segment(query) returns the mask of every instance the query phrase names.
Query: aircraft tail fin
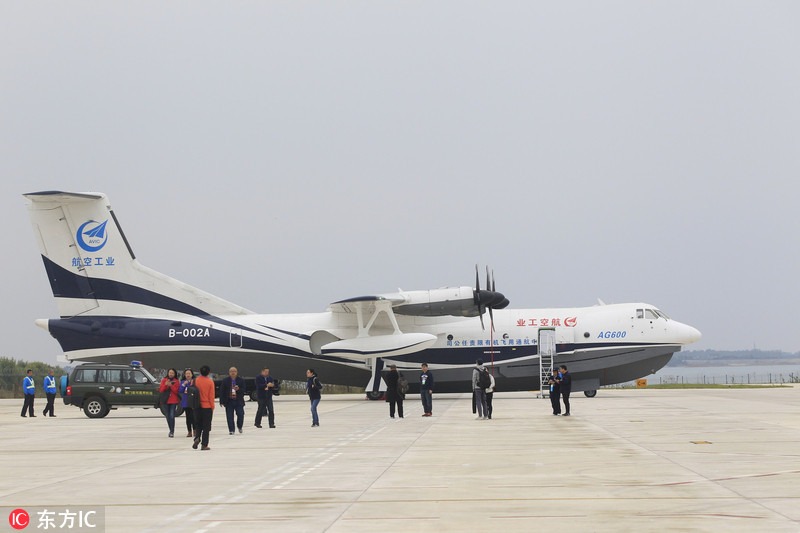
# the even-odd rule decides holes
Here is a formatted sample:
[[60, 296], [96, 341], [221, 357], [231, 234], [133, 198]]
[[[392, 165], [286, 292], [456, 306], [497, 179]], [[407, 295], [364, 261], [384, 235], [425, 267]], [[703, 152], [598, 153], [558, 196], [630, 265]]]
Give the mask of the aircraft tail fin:
[[137, 260], [122, 230], [106, 196], [101, 193], [75, 193], [55, 191], [43, 191], [23, 195], [30, 201], [29, 212], [59, 313], [62, 318], [80, 315], [101, 315], [128, 316], [145, 314], [155, 316], [179, 313], [196, 315], [251, 314], [248, 310], [143, 266]]

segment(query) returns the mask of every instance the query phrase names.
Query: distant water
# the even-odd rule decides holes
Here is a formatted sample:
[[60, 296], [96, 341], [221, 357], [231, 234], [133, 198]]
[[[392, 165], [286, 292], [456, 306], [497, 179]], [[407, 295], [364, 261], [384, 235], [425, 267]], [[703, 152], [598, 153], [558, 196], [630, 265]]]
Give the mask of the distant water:
[[654, 374], [649, 375], [645, 377], [649, 384], [687, 383], [692, 384], [761, 384], [799, 382], [800, 378], [800, 365], [771, 365], [769, 366], [717, 366], [703, 367], [669, 366], [663, 368]]

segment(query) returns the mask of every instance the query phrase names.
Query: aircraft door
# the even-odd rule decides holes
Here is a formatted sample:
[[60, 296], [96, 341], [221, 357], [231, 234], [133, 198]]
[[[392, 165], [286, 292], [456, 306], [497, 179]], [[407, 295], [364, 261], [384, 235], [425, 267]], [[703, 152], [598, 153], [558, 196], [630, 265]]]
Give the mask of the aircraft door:
[[126, 404], [129, 398], [123, 388], [121, 373], [120, 369], [98, 369], [97, 378], [98, 389], [103, 392], [109, 405], [122, 405]]
[[230, 331], [230, 347], [235, 348], [241, 348], [243, 344], [242, 333], [241, 329], [235, 329]]

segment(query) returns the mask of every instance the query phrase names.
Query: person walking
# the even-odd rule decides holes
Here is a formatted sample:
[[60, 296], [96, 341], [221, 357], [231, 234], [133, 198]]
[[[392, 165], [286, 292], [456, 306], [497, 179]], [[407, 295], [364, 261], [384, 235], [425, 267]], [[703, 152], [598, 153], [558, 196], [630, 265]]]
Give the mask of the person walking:
[[[220, 402], [226, 409], [227, 422], [230, 435], [234, 435], [237, 427], [239, 432], [243, 434], [245, 395], [245, 390], [246, 386], [243, 378], [238, 376], [238, 371], [236, 367], [229, 368], [229, 376], [224, 378], [220, 386]], [[234, 413], [237, 417], [234, 425]]]
[[212, 427], [213, 411], [215, 407], [215, 388], [214, 381], [208, 377], [210, 373], [210, 368], [206, 365], [200, 367], [200, 376], [195, 378], [194, 383], [198, 390], [200, 399], [200, 406], [195, 415], [195, 421], [197, 429], [192, 448], [197, 449], [202, 442], [202, 451], [210, 450], [209, 444], [211, 427]]
[[395, 418], [396, 409], [399, 418], [404, 418], [403, 409], [404, 393], [400, 390], [399, 385], [401, 375], [397, 370], [396, 365], [392, 364], [388, 367], [391, 368], [384, 379], [387, 385], [386, 396], [386, 400], [389, 404], [389, 408], [390, 418]]
[[561, 379], [559, 380], [560, 388], [560, 393], [564, 403], [564, 412], [562, 416], [570, 416], [570, 403], [569, 399], [571, 391], [572, 382], [572, 378], [568, 371], [566, 365], [562, 365], [558, 368], [560, 369]]
[[420, 397], [424, 412], [422, 416], [427, 417], [432, 416], [432, 397], [434, 381], [433, 374], [428, 369], [428, 364], [424, 362], [421, 366], [420, 383]]
[[188, 391], [188, 387], [192, 385], [195, 378], [193, 371], [188, 367], [184, 372], [182, 382], [181, 380], [179, 391], [181, 400], [181, 404], [186, 421], [187, 432], [187, 437], [191, 437], [199, 435], [198, 429], [195, 420], [195, 413], [189, 402]]
[[34, 411], [35, 385], [31, 368], [26, 371], [26, 376], [23, 380], [22, 387], [23, 389], [24, 401], [21, 413], [21, 417], [26, 417], [26, 411], [28, 411], [28, 417], [35, 417]]
[[317, 427], [320, 425], [318, 416], [317, 407], [321, 399], [321, 391], [323, 387], [316, 374], [313, 369], [308, 369], [306, 373], [307, 380], [306, 383], [306, 390], [309, 397], [311, 406], [310, 408], [312, 416], [312, 427]]
[[264, 367], [259, 376], [256, 377], [255, 384], [257, 393], [258, 407], [255, 419], [255, 427], [262, 428], [261, 424], [263, 416], [266, 412], [270, 429], [275, 427], [275, 423], [273, 403], [273, 396], [275, 384], [275, 380], [271, 377], [269, 368]]
[[45, 392], [47, 400], [47, 404], [43, 412], [43, 416], [47, 416], [48, 412], [50, 417], [55, 417], [54, 410], [54, 403], [57, 391], [56, 382], [54, 375], [54, 371], [51, 369], [48, 373], [43, 382]]
[[478, 359], [472, 373], [472, 386], [477, 413], [476, 419], [480, 420], [484, 420], [488, 419], [488, 409], [486, 403], [486, 389], [491, 383], [487, 369], [483, 365], [482, 359]]
[[560, 398], [560, 376], [557, 369], [553, 369], [549, 381], [548, 379], [549, 389], [549, 394], [552, 410], [552, 414], [556, 416], [560, 415], [561, 411]]
[[159, 392], [166, 397], [166, 401], [162, 401], [161, 409], [164, 413], [168, 425], [170, 438], [174, 437], [175, 421], [176, 407], [180, 403], [179, 390], [180, 384], [176, 368], [170, 368], [165, 376], [162, 380], [159, 387]]

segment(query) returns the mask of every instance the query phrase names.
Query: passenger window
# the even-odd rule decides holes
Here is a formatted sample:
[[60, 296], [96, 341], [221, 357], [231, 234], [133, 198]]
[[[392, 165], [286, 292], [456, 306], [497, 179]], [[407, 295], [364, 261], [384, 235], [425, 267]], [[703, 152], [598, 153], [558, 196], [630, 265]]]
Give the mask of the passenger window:
[[121, 383], [121, 371], [112, 369], [103, 369], [99, 371], [98, 378], [98, 382], [105, 383]]
[[146, 377], [142, 372], [138, 371], [135, 371], [131, 373], [134, 377], [134, 383], [143, 384], [147, 383], [148, 379]]
[[653, 320], [658, 319], [658, 315], [652, 310], [651, 309], [647, 309], [645, 310], [646, 314], [646, 318], [649, 319]]
[[76, 372], [76, 376], [75, 381], [78, 382], [96, 382], [96, 377], [97, 371], [94, 369], [81, 369]]

